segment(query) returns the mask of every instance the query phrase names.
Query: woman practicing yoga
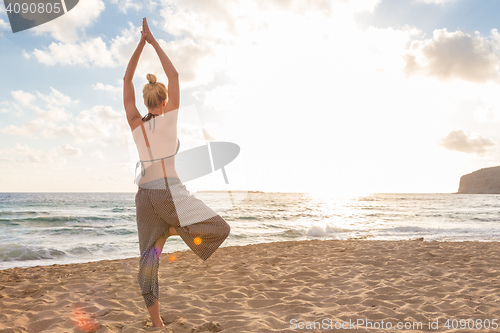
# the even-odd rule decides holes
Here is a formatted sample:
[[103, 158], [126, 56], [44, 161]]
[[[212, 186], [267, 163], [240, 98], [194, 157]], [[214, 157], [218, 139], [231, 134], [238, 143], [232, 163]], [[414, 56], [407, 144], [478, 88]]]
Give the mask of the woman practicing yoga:
[[[135, 200], [140, 253], [139, 270], [137, 279], [154, 327], [163, 327], [164, 323], [160, 317], [159, 302], [158, 272], [160, 256], [167, 238], [178, 234], [188, 246], [203, 260], [207, 260], [229, 235], [230, 227], [222, 217], [189, 192], [179, 178], [175, 169], [175, 155], [178, 151], [180, 142], [177, 138], [177, 123], [180, 100], [179, 80], [177, 71], [150, 31], [145, 17], [140, 41], [129, 62], [124, 78], [124, 105], [128, 122], [139, 153], [140, 161], [138, 165], [141, 169], [139, 176], [138, 189]], [[160, 60], [168, 80], [168, 91], [164, 84], [156, 81], [156, 75], [147, 74], [148, 83], [143, 87], [144, 104], [148, 109], [148, 114], [142, 118], [135, 104], [135, 94], [132, 80], [141, 54], [146, 42], [153, 46]]]

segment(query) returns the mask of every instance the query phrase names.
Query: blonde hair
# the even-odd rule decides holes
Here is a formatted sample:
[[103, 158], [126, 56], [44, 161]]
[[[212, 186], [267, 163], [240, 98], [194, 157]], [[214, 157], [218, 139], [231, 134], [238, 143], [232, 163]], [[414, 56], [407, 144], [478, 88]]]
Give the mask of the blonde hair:
[[148, 108], [156, 108], [161, 105], [162, 101], [166, 99], [168, 95], [168, 91], [165, 85], [161, 82], [157, 82], [157, 77], [153, 74], [147, 74], [147, 79], [150, 83], [145, 84], [143, 88], [143, 96], [145, 104]]

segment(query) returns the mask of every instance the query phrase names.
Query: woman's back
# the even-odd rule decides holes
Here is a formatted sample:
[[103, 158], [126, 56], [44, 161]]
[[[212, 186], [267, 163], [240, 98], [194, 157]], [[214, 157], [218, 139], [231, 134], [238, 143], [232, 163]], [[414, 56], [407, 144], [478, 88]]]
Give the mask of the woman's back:
[[175, 156], [171, 156], [176, 153], [178, 146], [177, 133], [178, 109], [156, 116], [152, 117], [147, 121], [143, 122], [132, 130], [132, 135], [138, 151], [139, 157], [142, 162], [137, 171], [137, 177], [141, 180], [135, 182], [139, 185], [159, 178], [172, 177], [178, 178], [175, 168]]

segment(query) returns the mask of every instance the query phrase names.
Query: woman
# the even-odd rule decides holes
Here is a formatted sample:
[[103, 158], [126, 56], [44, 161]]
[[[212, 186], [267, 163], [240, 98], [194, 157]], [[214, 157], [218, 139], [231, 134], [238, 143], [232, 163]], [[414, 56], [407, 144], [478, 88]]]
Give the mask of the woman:
[[[158, 272], [160, 255], [167, 238], [178, 234], [190, 248], [203, 260], [207, 260], [229, 235], [230, 227], [218, 214], [192, 195], [181, 182], [175, 170], [175, 156], [179, 147], [177, 136], [177, 123], [180, 95], [178, 74], [175, 68], [150, 31], [145, 17], [140, 41], [129, 62], [124, 78], [124, 105], [127, 117], [140, 157], [140, 179], [137, 183], [139, 187], [135, 198], [139, 244], [141, 255], [139, 265], [138, 281], [154, 327], [164, 327], [159, 310]], [[156, 76], [152, 74], [146, 75], [149, 83], [144, 86], [143, 91], [144, 104], [148, 109], [148, 114], [142, 118], [135, 104], [135, 94], [132, 80], [141, 54], [146, 42], [153, 46], [159, 57], [163, 68], [168, 78], [168, 91], [165, 85], [156, 81]]]

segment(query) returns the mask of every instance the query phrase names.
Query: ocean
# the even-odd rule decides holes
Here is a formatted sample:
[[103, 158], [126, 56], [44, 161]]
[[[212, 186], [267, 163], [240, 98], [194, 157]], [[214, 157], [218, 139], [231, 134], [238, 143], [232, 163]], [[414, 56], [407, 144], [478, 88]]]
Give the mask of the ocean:
[[[234, 246], [270, 242], [298, 240], [325, 239], [406, 240], [422, 238], [426, 241], [500, 241], [500, 195], [442, 194], [375, 194], [359, 196], [323, 196], [307, 193], [244, 193], [244, 199], [233, 205], [225, 192], [204, 192], [194, 194], [220, 214], [231, 226], [231, 233], [222, 246]], [[136, 257], [140, 256], [138, 241], [135, 210], [135, 193], [0, 193], [0, 269], [58, 264], [77, 263], [102, 260]], [[178, 236], [167, 239], [163, 253], [189, 249]]]

